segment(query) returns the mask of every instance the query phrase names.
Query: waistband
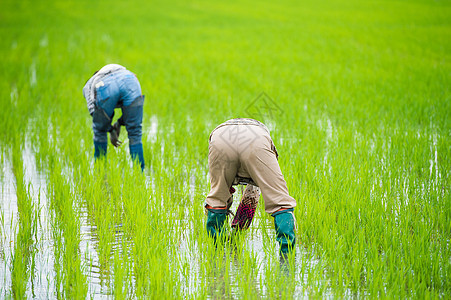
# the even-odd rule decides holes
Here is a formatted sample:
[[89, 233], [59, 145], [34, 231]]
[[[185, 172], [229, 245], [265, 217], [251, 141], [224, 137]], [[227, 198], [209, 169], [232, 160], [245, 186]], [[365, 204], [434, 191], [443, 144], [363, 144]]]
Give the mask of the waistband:
[[105, 73], [99, 74], [99, 79], [102, 79], [106, 77], [107, 76], [112, 75], [112, 74], [121, 72], [126, 71], [130, 72], [129, 70], [125, 69], [117, 69], [115, 70], [111, 70]]
[[210, 133], [209, 140], [210, 141], [213, 134], [217, 129], [227, 126], [255, 126], [260, 128], [266, 131], [267, 134], [270, 135], [270, 132], [268, 128], [262, 123], [256, 120], [247, 118], [235, 118], [237, 119], [232, 119], [225, 122], [219, 125]]

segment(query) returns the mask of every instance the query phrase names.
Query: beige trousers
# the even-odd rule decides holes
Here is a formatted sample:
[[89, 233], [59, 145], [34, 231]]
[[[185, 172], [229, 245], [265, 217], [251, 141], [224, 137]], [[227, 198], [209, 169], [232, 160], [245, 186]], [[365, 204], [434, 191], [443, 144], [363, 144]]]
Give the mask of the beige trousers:
[[230, 189], [236, 176], [246, 178], [250, 178], [260, 187], [265, 205], [265, 211], [270, 214], [274, 213], [280, 209], [293, 208], [297, 205], [294, 198], [289, 195], [286, 183], [278, 163], [272, 140], [268, 132], [261, 127], [253, 125], [225, 125], [215, 130], [210, 137], [209, 152], [208, 160], [211, 189], [206, 199], [206, 203], [213, 208], [225, 207], [231, 196]]

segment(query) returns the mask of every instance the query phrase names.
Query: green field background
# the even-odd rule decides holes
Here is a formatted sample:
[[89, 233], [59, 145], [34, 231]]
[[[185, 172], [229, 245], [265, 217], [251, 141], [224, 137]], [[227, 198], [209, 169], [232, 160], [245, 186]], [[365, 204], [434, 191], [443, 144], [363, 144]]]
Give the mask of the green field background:
[[[2, 297], [33, 297], [33, 262], [39, 250], [40, 206], [32, 201], [21, 152], [31, 147], [49, 203], [41, 209], [49, 211], [55, 262], [55, 288], [46, 294], [62, 298], [85, 298], [93, 294], [88, 282], [89, 265], [80, 253], [80, 211], [86, 211], [99, 231], [98, 254], [108, 278], [105, 293], [120, 298], [168, 297], [173, 298], [280, 298], [327, 297], [448, 298], [451, 294], [451, 116], [451, 1], [443, 1], [139, 1], [6, 1], [0, 3], [0, 163], [4, 168], [11, 163], [17, 190], [18, 226], [10, 260], [3, 258], [3, 269], [11, 273], [11, 283], [2, 288]], [[261, 204], [238, 261], [242, 266], [229, 275], [228, 258], [218, 267], [218, 254], [205, 232], [203, 202], [209, 189], [207, 159], [209, 134], [217, 124], [234, 117], [254, 117], [268, 124], [280, 157], [279, 161], [291, 194], [297, 199], [297, 256], [291, 260], [289, 278], [281, 279], [275, 275], [279, 270], [272, 218], [265, 214]], [[105, 167], [94, 166], [91, 121], [81, 89], [94, 71], [109, 63], [122, 64], [138, 76], [145, 96], [143, 142], [146, 169], [143, 175], [130, 165], [125, 131], [120, 135], [126, 144], [115, 150], [110, 144]], [[110, 246], [115, 235], [107, 229], [120, 218], [125, 233], [120, 252]], [[261, 236], [266, 258], [260, 262], [252, 235]], [[221, 281], [221, 287], [210, 284]]]

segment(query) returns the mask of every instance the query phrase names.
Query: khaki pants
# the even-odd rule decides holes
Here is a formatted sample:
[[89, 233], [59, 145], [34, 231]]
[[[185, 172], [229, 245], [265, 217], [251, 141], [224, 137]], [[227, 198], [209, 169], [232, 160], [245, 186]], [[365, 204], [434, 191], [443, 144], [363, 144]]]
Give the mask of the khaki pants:
[[266, 130], [258, 126], [252, 125], [227, 125], [216, 129], [212, 134], [210, 138], [208, 162], [211, 188], [205, 203], [214, 208], [225, 207], [231, 195], [229, 190], [236, 176], [247, 178], [251, 178], [260, 187], [265, 204], [265, 211], [270, 214], [285, 208], [293, 208], [297, 205], [295, 199], [289, 195], [286, 183], [279, 166], [271, 137]]

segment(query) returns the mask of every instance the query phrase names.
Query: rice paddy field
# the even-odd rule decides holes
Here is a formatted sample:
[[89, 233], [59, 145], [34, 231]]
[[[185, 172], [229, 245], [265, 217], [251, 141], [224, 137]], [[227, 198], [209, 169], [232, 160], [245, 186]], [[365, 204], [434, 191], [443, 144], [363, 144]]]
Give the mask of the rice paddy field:
[[[0, 299], [137, 299], [152, 298], [173, 299], [426, 298], [451, 298], [451, 1], [337, 1], [333, 0], [229, 1], [2, 1], [0, 5], [0, 268]], [[298, 202], [295, 210], [297, 245], [289, 260], [280, 262], [272, 217], [265, 213], [262, 198], [250, 228], [231, 241], [215, 246], [205, 231], [204, 201], [209, 189], [207, 157], [209, 134], [218, 124], [235, 117], [252, 117], [267, 124], [279, 153], [279, 162], [291, 194]], [[144, 106], [143, 143], [146, 168], [143, 172], [130, 161], [126, 130], [121, 131], [122, 147], [108, 147], [107, 159], [94, 163], [91, 121], [81, 89], [94, 71], [109, 63], [121, 63], [138, 76], [146, 98]], [[238, 205], [242, 189], [238, 187], [233, 208]]]

